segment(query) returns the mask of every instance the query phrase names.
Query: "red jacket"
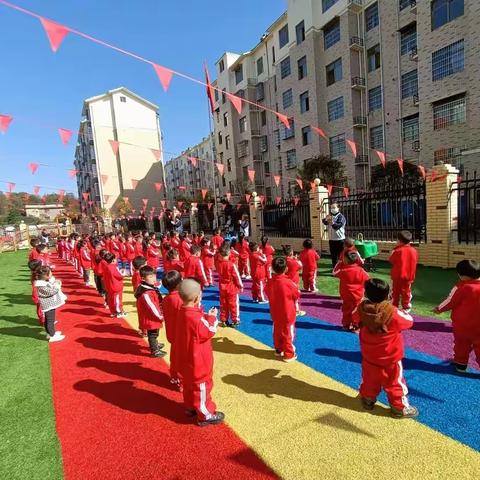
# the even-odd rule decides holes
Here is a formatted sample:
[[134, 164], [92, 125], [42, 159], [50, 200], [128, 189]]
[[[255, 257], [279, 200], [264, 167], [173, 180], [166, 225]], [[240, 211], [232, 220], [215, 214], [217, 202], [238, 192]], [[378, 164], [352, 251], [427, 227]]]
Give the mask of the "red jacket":
[[220, 248], [224, 241], [224, 238], [220, 235], [217, 234], [212, 236], [211, 242], [215, 249], [217, 250]]
[[134, 270], [131, 278], [133, 290], [135, 292], [140, 284], [141, 282], [141, 278], [139, 270]]
[[214, 261], [215, 251], [211, 249], [207, 246], [203, 246], [201, 254], [201, 258], [205, 268], [210, 269], [214, 268]]
[[415, 281], [416, 270], [418, 259], [418, 253], [416, 249], [409, 244], [405, 245], [399, 245], [394, 248], [389, 260], [392, 266], [391, 275], [392, 280], [411, 282]]
[[293, 257], [288, 257], [286, 258], [287, 268], [286, 276], [291, 280], [298, 285], [299, 283], [300, 278], [299, 276], [299, 272], [302, 268], [302, 262], [298, 259], [297, 258], [292, 256]]
[[119, 242], [120, 252], [119, 250], [120, 260], [124, 262], [128, 260], [128, 250], [127, 243], [125, 242]]
[[267, 266], [271, 266], [273, 260], [273, 256], [275, 252], [275, 250], [270, 244], [266, 244], [262, 249], [262, 253], [266, 256], [267, 260]]
[[83, 269], [88, 271], [91, 267], [91, 263], [92, 261], [90, 253], [89, 248], [85, 246], [80, 249], [80, 263]]
[[112, 244], [111, 246], [112, 241], [108, 238], [106, 238], [105, 241], [105, 249], [111, 253], [113, 253], [112, 250]]
[[173, 260], [171, 261], [167, 260], [164, 266], [165, 268], [165, 272], [175, 270], [182, 274], [184, 271], [184, 265], [181, 261], [177, 259], [178, 260]]
[[454, 334], [462, 334], [467, 335], [472, 338], [476, 338], [480, 337], [480, 280], [473, 280], [468, 280], [460, 281], [454, 286], [449, 295], [438, 307], [440, 312], [451, 311], [451, 317]]
[[179, 254], [180, 260], [184, 261], [185, 262], [191, 255], [191, 246], [189, 242], [185, 240], [182, 240], [179, 247]]
[[142, 242], [135, 242], [134, 247], [135, 256], [144, 256], [144, 252]]
[[230, 253], [229, 260], [235, 264], [237, 266], [238, 266], [239, 260], [239, 254], [236, 249], [232, 248], [230, 251]]
[[176, 249], [178, 251], [181, 243], [179, 238], [177, 237], [173, 237], [170, 241], [172, 248]]
[[342, 267], [343, 265], [344, 258], [346, 253], [351, 252], [355, 252], [357, 255], [357, 259], [356, 264], [360, 265], [364, 265], [364, 260], [360, 255], [358, 251], [355, 246], [351, 246], [353, 247], [345, 247], [341, 253], [339, 255], [338, 259], [338, 263], [342, 263]]
[[120, 242], [117, 240], [111, 240], [110, 243], [110, 250], [118, 259], [120, 256]]
[[258, 281], [262, 280], [266, 278], [266, 272], [264, 268], [267, 262], [267, 258], [259, 251], [251, 252], [250, 259], [250, 264], [251, 274], [252, 278]]
[[149, 245], [146, 254], [147, 264], [153, 268], [158, 268], [158, 267], [160, 263], [160, 250], [156, 247], [153, 245]]
[[39, 304], [39, 300], [37, 288], [34, 284], [33, 282], [32, 284], [32, 300], [35, 305]]
[[249, 243], [245, 240], [243, 240], [243, 242], [238, 241], [236, 245], [236, 249], [238, 252], [240, 257], [244, 260], [248, 260], [250, 256], [250, 254]]
[[51, 262], [50, 261], [50, 255], [48, 252], [44, 252], [46, 253], [39, 254], [38, 259], [39, 260], [42, 262], [42, 266], [50, 266]]
[[302, 263], [303, 268], [303, 272], [311, 272], [317, 270], [317, 263], [320, 257], [316, 251], [312, 248], [313, 249], [305, 249], [300, 253], [299, 258]]
[[114, 292], [121, 292], [123, 289], [123, 277], [117, 267], [116, 263], [110, 263], [105, 262], [106, 265], [104, 265], [103, 272], [104, 285], [107, 293]]
[[145, 283], [141, 283], [135, 293], [137, 310], [139, 321], [139, 325], [142, 330], [156, 330], [161, 328], [164, 319], [161, 306], [161, 297], [157, 289]]
[[238, 294], [239, 291], [243, 289], [243, 285], [237, 266], [233, 262], [229, 260], [224, 259], [218, 263], [219, 287], [220, 293], [233, 294]]
[[202, 287], [209, 283], [208, 282], [205, 272], [204, 266], [200, 258], [196, 256], [192, 255], [185, 261], [184, 275], [183, 273], [184, 278], [193, 278], [197, 280], [202, 286]]
[[293, 282], [284, 274], [273, 274], [271, 279], [267, 283], [265, 290], [267, 297], [270, 301], [270, 311], [273, 322], [278, 325], [289, 325], [294, 323], [296, 319], [296, 303], [300, 296], [298, 285]]
[[202, 309], [198, 307], [188, 307], [182, 306], [178, 319], [178, 323], [176, 343], [179, 354], [179, 370], [183, 378], [185, 383], [198, 383], [211, 380], [213, 372], [213, 355], [211, 339], [216, 333], [218, 322], [214, 316], [205, 315]]
[[163, 300], [162, 306], [165, 324], [165, 326], [167, 339], [171, 345], [176, 341], [178, 323], [179, 321], [179, 317], [183, 304], [183, 302], [180, 297], [178, 291], [174, 290], [167, 295]]
[[35, 260], [41, 260], [41, 254], [35, 249], [37, 248], [33, 248], [30, 252], [28, 260], [30, 261]]
[[340, 296], [343, 300], [348, 299], [353, 299], [359, 302], [364, 295], [365, 289], [364, 284], [369, 278], [369, 276], [362, 267], [355, 263], [356, 264], [346, 265], [338, 264], [333, 274], [340, 279]]
[[127, 249], [127, 255], [126, 253], [127, 260], [131, 262], [134, 259], [136, 255], [135, 248], [135, 244], [132, 242], [128, 242], [125, 244]]

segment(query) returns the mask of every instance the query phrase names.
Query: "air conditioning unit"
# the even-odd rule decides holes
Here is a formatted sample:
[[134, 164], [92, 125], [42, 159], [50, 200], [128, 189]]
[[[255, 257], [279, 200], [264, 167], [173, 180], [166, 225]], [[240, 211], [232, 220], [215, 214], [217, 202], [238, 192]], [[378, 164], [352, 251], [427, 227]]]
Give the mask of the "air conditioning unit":
[[417, 152], [421, 151], [420, 150], [420, 142], [421, 141], [417, 140], [412, 143], [412, 151]]

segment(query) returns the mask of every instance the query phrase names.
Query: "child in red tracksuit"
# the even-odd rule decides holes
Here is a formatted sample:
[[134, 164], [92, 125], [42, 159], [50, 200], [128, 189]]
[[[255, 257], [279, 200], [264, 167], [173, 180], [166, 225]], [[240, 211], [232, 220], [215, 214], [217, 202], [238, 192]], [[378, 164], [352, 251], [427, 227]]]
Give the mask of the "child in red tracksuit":
[[239, 266], [239, 254], [237, 250], [237, 240], [233, 238], [230, 242], [230, 255], [229, 259], [237, 266], [237, 269]]
[[161, 306], [162, 300], [159, 290], [155, 287], [156, 277], [156, 270], [147, 265], [140, 268], [141, 283], [137, 288], [135, 292], [136, 303], [140, 326], [144, 330], [146, 330], [151, 354], [152, 357], [162, 358], [168, 353], [162, 350], [164, 345], [158, 342], [159, 331], [162, 326], [164, 320]]
[[34, 238], [30, 240], [30, 245], [32, 248], [30, 251], [28, 259], [28, 261], [37, 260], [39, 256], [39, 251], [38, 253], [37, 247], [40, 243], [40, 241], [36, 238]]
[[[144, 266], [147, 265], [147, 261], [145, 257], [141, 256], [136, 256], [132, 262], [132, 266], [133, 270], [131, 279], [132, 283], [133, 293], [135, 294], [142, 281], [140, 273], [140, 269]], [[139, 322], [138, 332], [141, 337], [146, 337], [148, 332], [140, 327], [140, 317]]]
[[135, 237], [134, 248], [135, 257], [140, 256], [144, 256], [145, 254], [145, 252], [143, 246], [143, 239], [141, 235], [139, 235]]
[[251, 270], [250, 266], [249, 261], [250, 254], [249, 243], [245, 237], [244, 233], [239, 233], [239, 239], [236, 245], [236, 249], [239, 254], [239, 270], [242, 278], [247, 279], [251, 279]]
[[222, 259], [218, 264], [219, 285], [220, 299], [220, 324], [222, 327], [229, 326], [234, 328], [240, 324], [239, 314], [240, 314], [239, 294], [243, 289], [243, 284], [238, 270], [236, 266], [230, 259], [230, 246], [224, 243], [219, 251]]
[[91, 265], [92, 261], [90, 251], [84, 240], [80, 240], [78, 244], [79, 248], [79, 259], [82, 271], [83, 279], [87, 287], [90, 287], [90, 273]]
[[45, 316], [42, 309], [41, 310], [40, 301], [38, 296], [38, 292], [33, 280], [34, 276], [34, 272], [38, 269], [42, 267], [42, 264], [40, 260], [36, 259], [37, 260], [30, 260], [27, 265], [32, 273], [32, 300], [36, 307], [37, 316], [38, 318], [39, 324], [43, 326], [45, 322]]
[[178, 252], [175, 248], [171, 248], [168, 252], [167, 256], [167, 260], [165, 263], [165, 272], [171, 271], [174, 270], [178, 271], [182, 276], [184, 271], [184, 266], [183, 262], [180, 261]]
[[123, 276], [118, 269], [115, 256], [109, 252], [103, 256], [106, 263], [103, 266], [103, 276], [104, 284], [107, 295], [108, 305], [111, 313], [111, 317], [115, 317], [119, 318], [127, 316], [127, 313], [123, 311], [123, 304], [122, 300], [123, 296]]
[[192, 278], [198, 281], [202, 288], [202, 289], [208, 284], [208, 280], [205, 271], [203, 263], [200, 257], [201, 252], [201, 248], [197, 245], [192, 245], [190, 255], [185, 262], [184, 271], [184, 278]]
[[262, 303], [260, 304], [268, 303], [266, 297], [265, 299], [264, 291], [266, 276], [266, 271], [265, 267], [268, 259], [259, 250], [259, 245], [255, 242], [250, 242], [249, 246], [250, 250], [250, 265], [252, 280], [252, 298], [254, 303]]
[[224, 239], [221, 235], [220, 233], [220, 229], [216, 229], [214, 232], [214, 236], [213, 234], [211, 241], [212, 245], [216, 251], [220, 248], [224, 241]]
[[[294, 253], [293, 247], [290, 245], [285, 245], [283, 249], [287, 265], [286, 276], [295, 283], [300, 292], [299, 282], [300, 284], [300, 272], [302, 269], [302, 263], [297, 257]], [[297, 316], [304, 316], [307, 312], [300, 310], [299, 301], [296, 301]]]
[[201, 287], [194, 279], [186, 279], [179, 285], [179, 294], [183, 304], [178, 320], [177, 341], [179, 352], [179, 370], [182, 377], [184, 402], [187, 416], [196, 417], [198, 426], [206, 426], [223, 422], [225, 415], [221, 412], [216, 411], [216, 406], [211, 397], [211, 393], [213, 385], [213, 355], [211, 339], [216, 333], [218, 323], [217, 316], [217, 310], [213, 307], [206, 316], [200, 307], [201, 297]]
[[180, 273], [174, 270], [166, 273], [162, 279], [162, 285], [170, 292], [164, 297], [162, 305], [167, 339], [170, 344], [170, 378], [171, 383], [177, 386], [181, 389], [181, 377], [178, 368], [178, 358], [177, 333], [179, 317], [183, 304], [178, 292], [178, 288], [182, 280]]
[[333, 273], [340, 281], [340, 296], [342, 300], [342, 325], [344, 330], [349, 331], [355, 331], [359, 328], [354, 324], [352, 315], [360, 303], [364, 295], [365, 288], [364, 286], [369, 277], [362, 266], [358, 265], [358, 254], [350, 250], [344, 255], [343, 260], [338, 262]]
[[214, 266], [214, 262], [215, 250], [211, 247], [209, 239], [202, 238], [200, 242], [200, 246], [202, 250], [201, 253], [201, 259], [203, 263], [207, 277], [208, 283], [206, 286], [213, 286], [213, 276], [212, 271]]
[[160, 257], [161, 253], [159, 248], [156, 245], [153, 239], [149, 238], [147, 242], [146, 254], [147, 264], [156, 270], [159, 268], [160, 262]]
[[453, 365], [458, 372], [465, 372], [468, 366], [469, 357], [472, 350], [474, 351], [477, 363], [480, 367], [480, 263], [473, 260], [461, 260], [456, 267], [460, 280], [454, 287], [445, 301], [434, 309], [434, 313], [439, 313], [447, 311], [451, 311], [451, 317], [453, 329], [454, 343], [454, 352]]
[[316, 285], [317, 263], [320, 258], [319, 254], [313, 249], [313, 245], [312, 240], [306, 239], [303, 243], [304, 250], [300, 254], [299, 258], [302, 263], [302, 273], [303, 285], [304, 291], [309, 292], [318, 292]]
[[271, 267], [273, 261], [273, 257], [275, 253], [275, 249], [269, 244], [269, 240], [267, 237], [263, 236], [261, 239], [261, 249], [262, 253], [266, 256], [267, 260], [266, 267], [266, 275], [269, 280], [272, 276]]
[[412, 307], [411, 301], [412, 299], [411, 286], [415, 279], [418, 259], [418, 255], [417, 251], [410, 243], [412, 240], [412, 234], [408, 231], [401, 231], [398, 236], [398, 240], [397, 245], [390, 256], [389, 260], [392, 266], [391, 270], [392, 286], [392, 304], [397, 307], [400, 305], [400, 296], [403, 310], [409, 313]]
[[266, 289], [266, 294], [270, 301], [270, 311], [273, 323], [273, 339], [276, 356], [283, 356], [283, 361], [290, 362], [297, 360], [296, 350], [294, 345], [296, 313], [297, 311], [296, 304], [300, 296], [298, 286], [285, 275], [287, 268], [286, 258], [278, 257], [273, 260], [272, 267], [274, 274], [267, 284]]
[[391, 407], [391, 414], [397, 418], [410, 418], [418, 415], [418, 410], [409, 404], [407, 396], [408, 390], [404, 377], [402, 361], [404, 354], [402, 331], [413, 327], [413, 318], [388, 302], [389, 292], [389, 285], [381, 279], [370, 279], [365, 284], [365, 300], [361, 302], [354, 314], [354, 321], [360, 328], [360, 345], [362, 356], [362, 382], [360, 388], [360, 395], [363, 406], [366, 410], [372, 410], [382, 388], [384, 389]]
[[365, 262], [358, 252], [358, 251], [355, 246], [355, 241], [353, 238], [347, 237], [344, 242], [344, 248], [342, 252], [340, 252], [338, 259], [337, 265], [334, 270], [336, 270], [339, 265], [343, 263], [345, 255], [349, 252], [353, 252], [357, 254], [357, 259], [356, 263], [362, 266]]

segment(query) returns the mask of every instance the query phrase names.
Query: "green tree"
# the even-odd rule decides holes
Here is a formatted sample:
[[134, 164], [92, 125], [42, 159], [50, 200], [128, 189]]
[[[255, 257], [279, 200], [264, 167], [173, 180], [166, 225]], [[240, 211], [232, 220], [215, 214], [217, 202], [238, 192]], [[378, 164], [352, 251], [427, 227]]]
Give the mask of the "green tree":
[[316, 178], [320, 179], [322, 185], [330, 184], [340, 186], [346, 184], [347, 180], [344, 164], [339, 159], [333, 159], [328, 155], [319, 155], [309, 160], [305, 161], [303, 168], [299, 168], [298, 171], [299, 176], [303, 181], [307, 185]]
[[412, 183], [420, 180], [420, 174], [417, 165], [405, 161], [403, 165], [404, 174], [401, 173], [398, 163], [395, 161], [393, 162], [387, 162], [384, 169], [382, 165], [378, 165], [372, 168], [371, 173], [371, 179], [370, 184], [371, 188], [382, 187], [387, 187], [395, 184], [401, 181]]

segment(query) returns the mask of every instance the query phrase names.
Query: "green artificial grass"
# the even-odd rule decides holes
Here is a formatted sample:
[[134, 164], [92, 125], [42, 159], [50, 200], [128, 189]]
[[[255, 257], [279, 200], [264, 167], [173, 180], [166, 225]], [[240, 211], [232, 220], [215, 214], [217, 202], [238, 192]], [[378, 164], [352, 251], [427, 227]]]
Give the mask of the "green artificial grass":
[[29, 479], [50, 480], [63, 478], [63, 473], [60, 448], [55, 429], [55, 418], [52, 397], [50, 366], [48, 344], [36, 317], [36, 311], [31, 299], [31, 286], [29, 272], [27, 266], [27, 251], [21, 251], [13, 253], [0, 253], [0, 379], [0, 466], [1, 478], [12, 480]]
[[[419, 315], [433, 317], [432, 309], [447, 297], [454, 284], [458, 281], [458, 277], [455, 271], [451, 269], [446, 270], [442, 268], [418, 266], [416, 280], [413, 286], [412, 312]], [[317, 286], [321, 294], [338, 296], [338, 280], [331, 273], [331, 262], [329, 257], [322, 257], [319, 263], [319, 268], [317, 280]], [[390, 282], [390, 263], [382, 261], [375, 261], [376, 272], [369, 272], [371, 277], [379, 278], [384, 280]], [[446, 313], [437, 317], [439, 318], [448, 319], [450, 313]]]

